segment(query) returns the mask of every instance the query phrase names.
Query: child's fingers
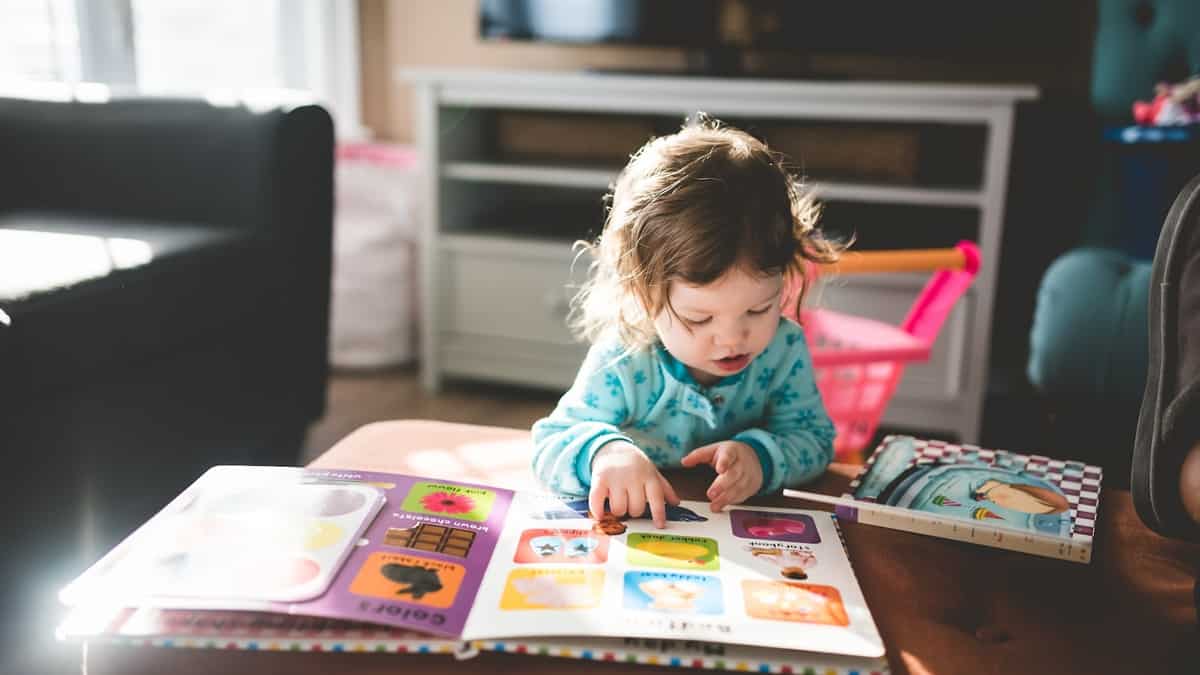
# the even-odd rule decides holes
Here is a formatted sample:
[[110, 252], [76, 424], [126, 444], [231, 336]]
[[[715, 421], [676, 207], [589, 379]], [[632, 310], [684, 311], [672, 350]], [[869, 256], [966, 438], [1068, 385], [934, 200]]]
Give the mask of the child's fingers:
[[662, 491], [667, 502], [673, 505], [678, 505], [681, 500], [668, 480], [659, 474], [658, 479], [662, 487]]
[[706, 493], [711, 501], [714, 492], [726, 492], [741, 479], [742, 472], [735, 469], [720, 473], [715, 479]]
[[624, 516], [627, 512], [627, 494], [625, 489], [621, 487], [613, 487], [609, 489], [608, 500], [611, 513], [616, 516]]
[[627, 505], [629, 517], [639, 517], [644, 515], [646, 507], [647, 497], [644, 485], [639, 484], [632, 485], [627, 489], [628, 499]]
[[655, 526], [660, 529], [665, 528], [666, 518], [666, 511], [662, 486], [659, 480], [648, 481], [645, 487], [646, 498], [650, 509]]
[[706, 493], [709, 498], [713, 511], [719, 511], [726, 506], [742, 501], [745, 497], [746, 487], [746, 480], [742, 472], [732, 471], [718, 476]]
[[608, 491], [603, 479], [593, 484], [589, 492], [589, 509], [594, 518], [600, 518], [604, 513], [604, 502]]
[[738, 458], [738, 454], [728, 445], [721, 445], [715, 454], [716, 459], [715, 466], [715, 470], [719, 473], [726, 473], [736, 462]]
[[710, 444], [693, 450], [686, 455], [681, 460], [681, 464], [685, 467], [689, 467], [712, 462], [715, 453], [719, 444]]

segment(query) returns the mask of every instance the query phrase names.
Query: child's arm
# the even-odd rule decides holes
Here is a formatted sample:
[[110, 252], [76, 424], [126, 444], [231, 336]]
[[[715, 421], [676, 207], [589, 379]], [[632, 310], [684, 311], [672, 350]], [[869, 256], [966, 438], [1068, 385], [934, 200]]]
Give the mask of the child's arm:
[[809, 481], [822, 474], [832, 459], [834, 427], [826, 412], [816, 386], [808, 349], [800, 329], [792, 324], [787, 339], [786, 355], [777, 368], [777, 374], [771, 383], [763, 427], [748, 429], [735, 435], [733, 440], [744, 442], [756, 451], [763, 470], [762, 494], [778, 492], [781, 488]]
[[621, 440], [634, 443], [619, 427], [628, 421], [633, 404], [630, 388], [632, 384], [619, 366], [622, 358], [619, 350], [610, 345], [593, 345], [571, 388], [560, 400], [551, 415], [534, 423], [532, 433], [535, 448], [532, 465], [535, 476], [546, 486], [560, 493], [581, 496], [589, 495], [592, 460], [601, 447], [613, 441]]

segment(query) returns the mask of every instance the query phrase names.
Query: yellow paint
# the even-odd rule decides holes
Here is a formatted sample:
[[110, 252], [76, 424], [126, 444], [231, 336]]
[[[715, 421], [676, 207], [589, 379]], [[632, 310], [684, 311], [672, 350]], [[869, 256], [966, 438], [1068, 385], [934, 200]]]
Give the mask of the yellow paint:
[[315, 521], [310, 525], [305, 545], [307, 550], [314, 551], [333, 545], [341, 541], [344, 535], [344, 530], [339, 526], [333, 523], [325, 521]]

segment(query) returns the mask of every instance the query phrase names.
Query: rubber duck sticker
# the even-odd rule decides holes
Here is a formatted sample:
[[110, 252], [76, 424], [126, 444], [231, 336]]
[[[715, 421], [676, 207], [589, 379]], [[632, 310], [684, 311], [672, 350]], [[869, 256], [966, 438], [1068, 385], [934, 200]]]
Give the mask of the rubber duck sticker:
[[627, 542], [627, 562], [633, 566], [659, 568], [698, 570], [719, 570], [718, 541], [709, 538], [645, 533], [630, 533]]

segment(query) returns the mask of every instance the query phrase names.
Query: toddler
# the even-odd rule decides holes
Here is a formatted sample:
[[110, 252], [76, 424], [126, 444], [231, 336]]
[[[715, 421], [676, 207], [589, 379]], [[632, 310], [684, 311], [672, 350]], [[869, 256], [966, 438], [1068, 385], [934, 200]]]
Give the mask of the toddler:
[[833, 262], [840, 249], [814, 229], [818, 208], [776, 154], [749, 134], [703, 118], [674, 134], [652, 140], [634, 154], [612, 190], [607, 221], [597, 242], [585, 245], [595, 258], [591, 276], [574, 301], [573, 325], [592, 345], [574, 383], [550, 415], [534, 424], [534, 472], [545, 485], [560, 493], [587, 497], [593, 515], [604, 514], [605, 499], [613, 515], [642, 516], [648, 507], [657, 528], [665, 525], [665, 506], [680, 500], [659, 469], [710, 464], [718, 475], [706, 492], [712, 511], [818, 477], [831, 460], [834, 429], [817, 392], [802, 328], [781, 315], [785, 303], [804, 299], [806, 261]]

